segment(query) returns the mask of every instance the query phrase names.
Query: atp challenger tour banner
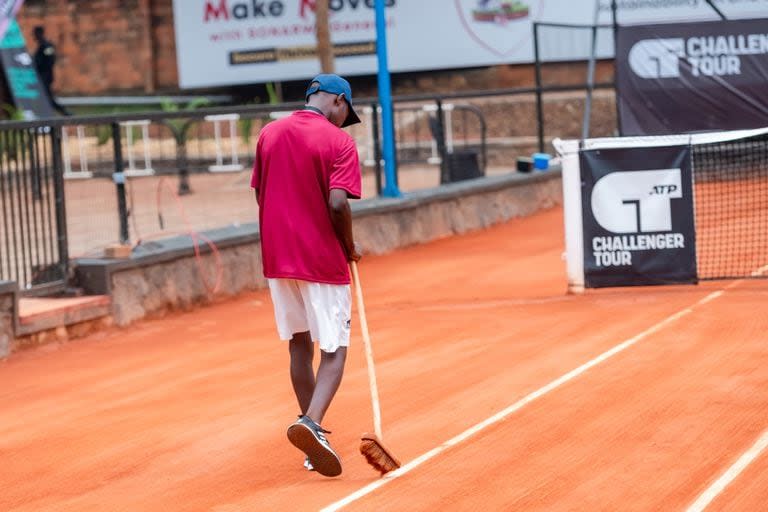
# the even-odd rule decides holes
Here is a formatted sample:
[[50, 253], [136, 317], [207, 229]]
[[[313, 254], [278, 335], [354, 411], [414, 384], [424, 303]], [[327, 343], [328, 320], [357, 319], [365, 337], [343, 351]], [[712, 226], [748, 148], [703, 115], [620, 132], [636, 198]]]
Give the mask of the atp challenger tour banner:
[[[190, 88], [309, 78], [320, 70], [315, 50], [315, 0], [173, 0], [177, 58], [181, 87]], [[610, 0], [553, 0], [384, 0], [386, 8], [390, 67], [395, 72], [533, 62], [532, 25], [534, 21], [591, 24], [597, 4], [601, 23], [611, 23]], [[331, 37], [336, 57], [336, 71], [345, 75], [375, 74], [377, 69], [374, 0], [329, 0]], [[638, 23], [717, 19], [716, 13], [702, 0], [618, 0], [619, 23]], [[590, 55], [591, 43], [590, 31], [546, 29], [545, 59], [552, 61], [585, 60]], [[730, 0], [718, 3], [728, 16], [736, 18], [768, 17], [768, 0]], [[597, 45], [599, 57], [612, 57], [613, 39], [609, 31], [602, 31]]]
[[672, 147], [590, 150], [580, 152], [584, 241], [584, 264], [585, 286], [592, 287], [642, 285], [680, 283], [693, 283], [697, 281], [691, 158], [689, 146]]
[[621, 131], [623, 135], [669, 134], [708, 130], [723, 130], [756, 128], [768, 125], [768, 96], [766, 86], [768, 82], [768, 19], [724, 21], [679, 24], [619, 27], [616, 65]]

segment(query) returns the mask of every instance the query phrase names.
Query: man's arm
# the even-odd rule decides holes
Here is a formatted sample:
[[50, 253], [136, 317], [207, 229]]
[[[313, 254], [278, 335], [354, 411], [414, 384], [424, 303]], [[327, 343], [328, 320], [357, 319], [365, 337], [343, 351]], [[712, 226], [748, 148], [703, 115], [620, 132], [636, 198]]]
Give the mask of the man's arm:
[[340, 189], [331, 189], [329, 197], [329, 210], [333, 226], [336, 234], [346, 253], [348, 260], [357, 262], [361, 259], [361, 255], [357, 251], [353, 238], [351, 209], [347, 197], [347, 191]]
[[263, 137], [260, 136], [258, 141], [254, 158], [254, 166], [252, 172], [251, 181], [250, 186], [254, 189], [257, 206], [261, 209], [261, 205], [259, 199], [259, 187], [262, 187], [261, 180], [261, 169], [260, 158], [262, 150], [262, 145]]

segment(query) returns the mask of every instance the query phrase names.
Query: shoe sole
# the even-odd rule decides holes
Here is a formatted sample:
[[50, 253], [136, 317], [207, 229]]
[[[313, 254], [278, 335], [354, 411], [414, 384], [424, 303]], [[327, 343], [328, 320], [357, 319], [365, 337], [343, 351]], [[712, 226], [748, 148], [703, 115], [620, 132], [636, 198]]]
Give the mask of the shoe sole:
[[315, 471], [324, 476], [333, 477], [342, 474], [342, 469], [340, 461], [336, 454], [326, 448], [315, 436], [309, 428], [303, 425], [292, 425], [288, 428], [287, 435], [291, 443], [307, 455]]

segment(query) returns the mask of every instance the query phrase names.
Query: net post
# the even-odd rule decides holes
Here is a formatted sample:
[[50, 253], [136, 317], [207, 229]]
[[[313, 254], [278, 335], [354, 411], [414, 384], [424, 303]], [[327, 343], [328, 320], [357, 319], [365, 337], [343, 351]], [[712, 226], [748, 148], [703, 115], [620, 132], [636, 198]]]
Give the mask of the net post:
[[565, 250], [566, 269], [568, 281], [568, 293], [580, 294], [584, 292], [584, 247], [582, 221], [581, 179], [579, 161], [579, 142], [574, 140], [565, 141], [558, 138], [552, 142], [561, 157], [562, 163], [563, 203], [565, 231]]

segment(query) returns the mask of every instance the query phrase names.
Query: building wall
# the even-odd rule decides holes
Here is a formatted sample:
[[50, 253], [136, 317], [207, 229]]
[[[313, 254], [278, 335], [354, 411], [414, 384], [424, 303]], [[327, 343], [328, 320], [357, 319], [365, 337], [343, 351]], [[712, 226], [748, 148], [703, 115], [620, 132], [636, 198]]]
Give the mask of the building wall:
[[18, 21], [24, 33], [31, 53], [37, 47], [31, 34], [35, 25], [45, 26], [47, 38], [56, 45], [58, 57], [55, 74], [54, 91], [61, 95], [94, 95], [124, 92], [137, 92], [150, 93], [160, 90], [175, 90], [178, 83], [175, 59], [175, 43], [173, 31], [172, 0], [27, 0], [19, 14]]

